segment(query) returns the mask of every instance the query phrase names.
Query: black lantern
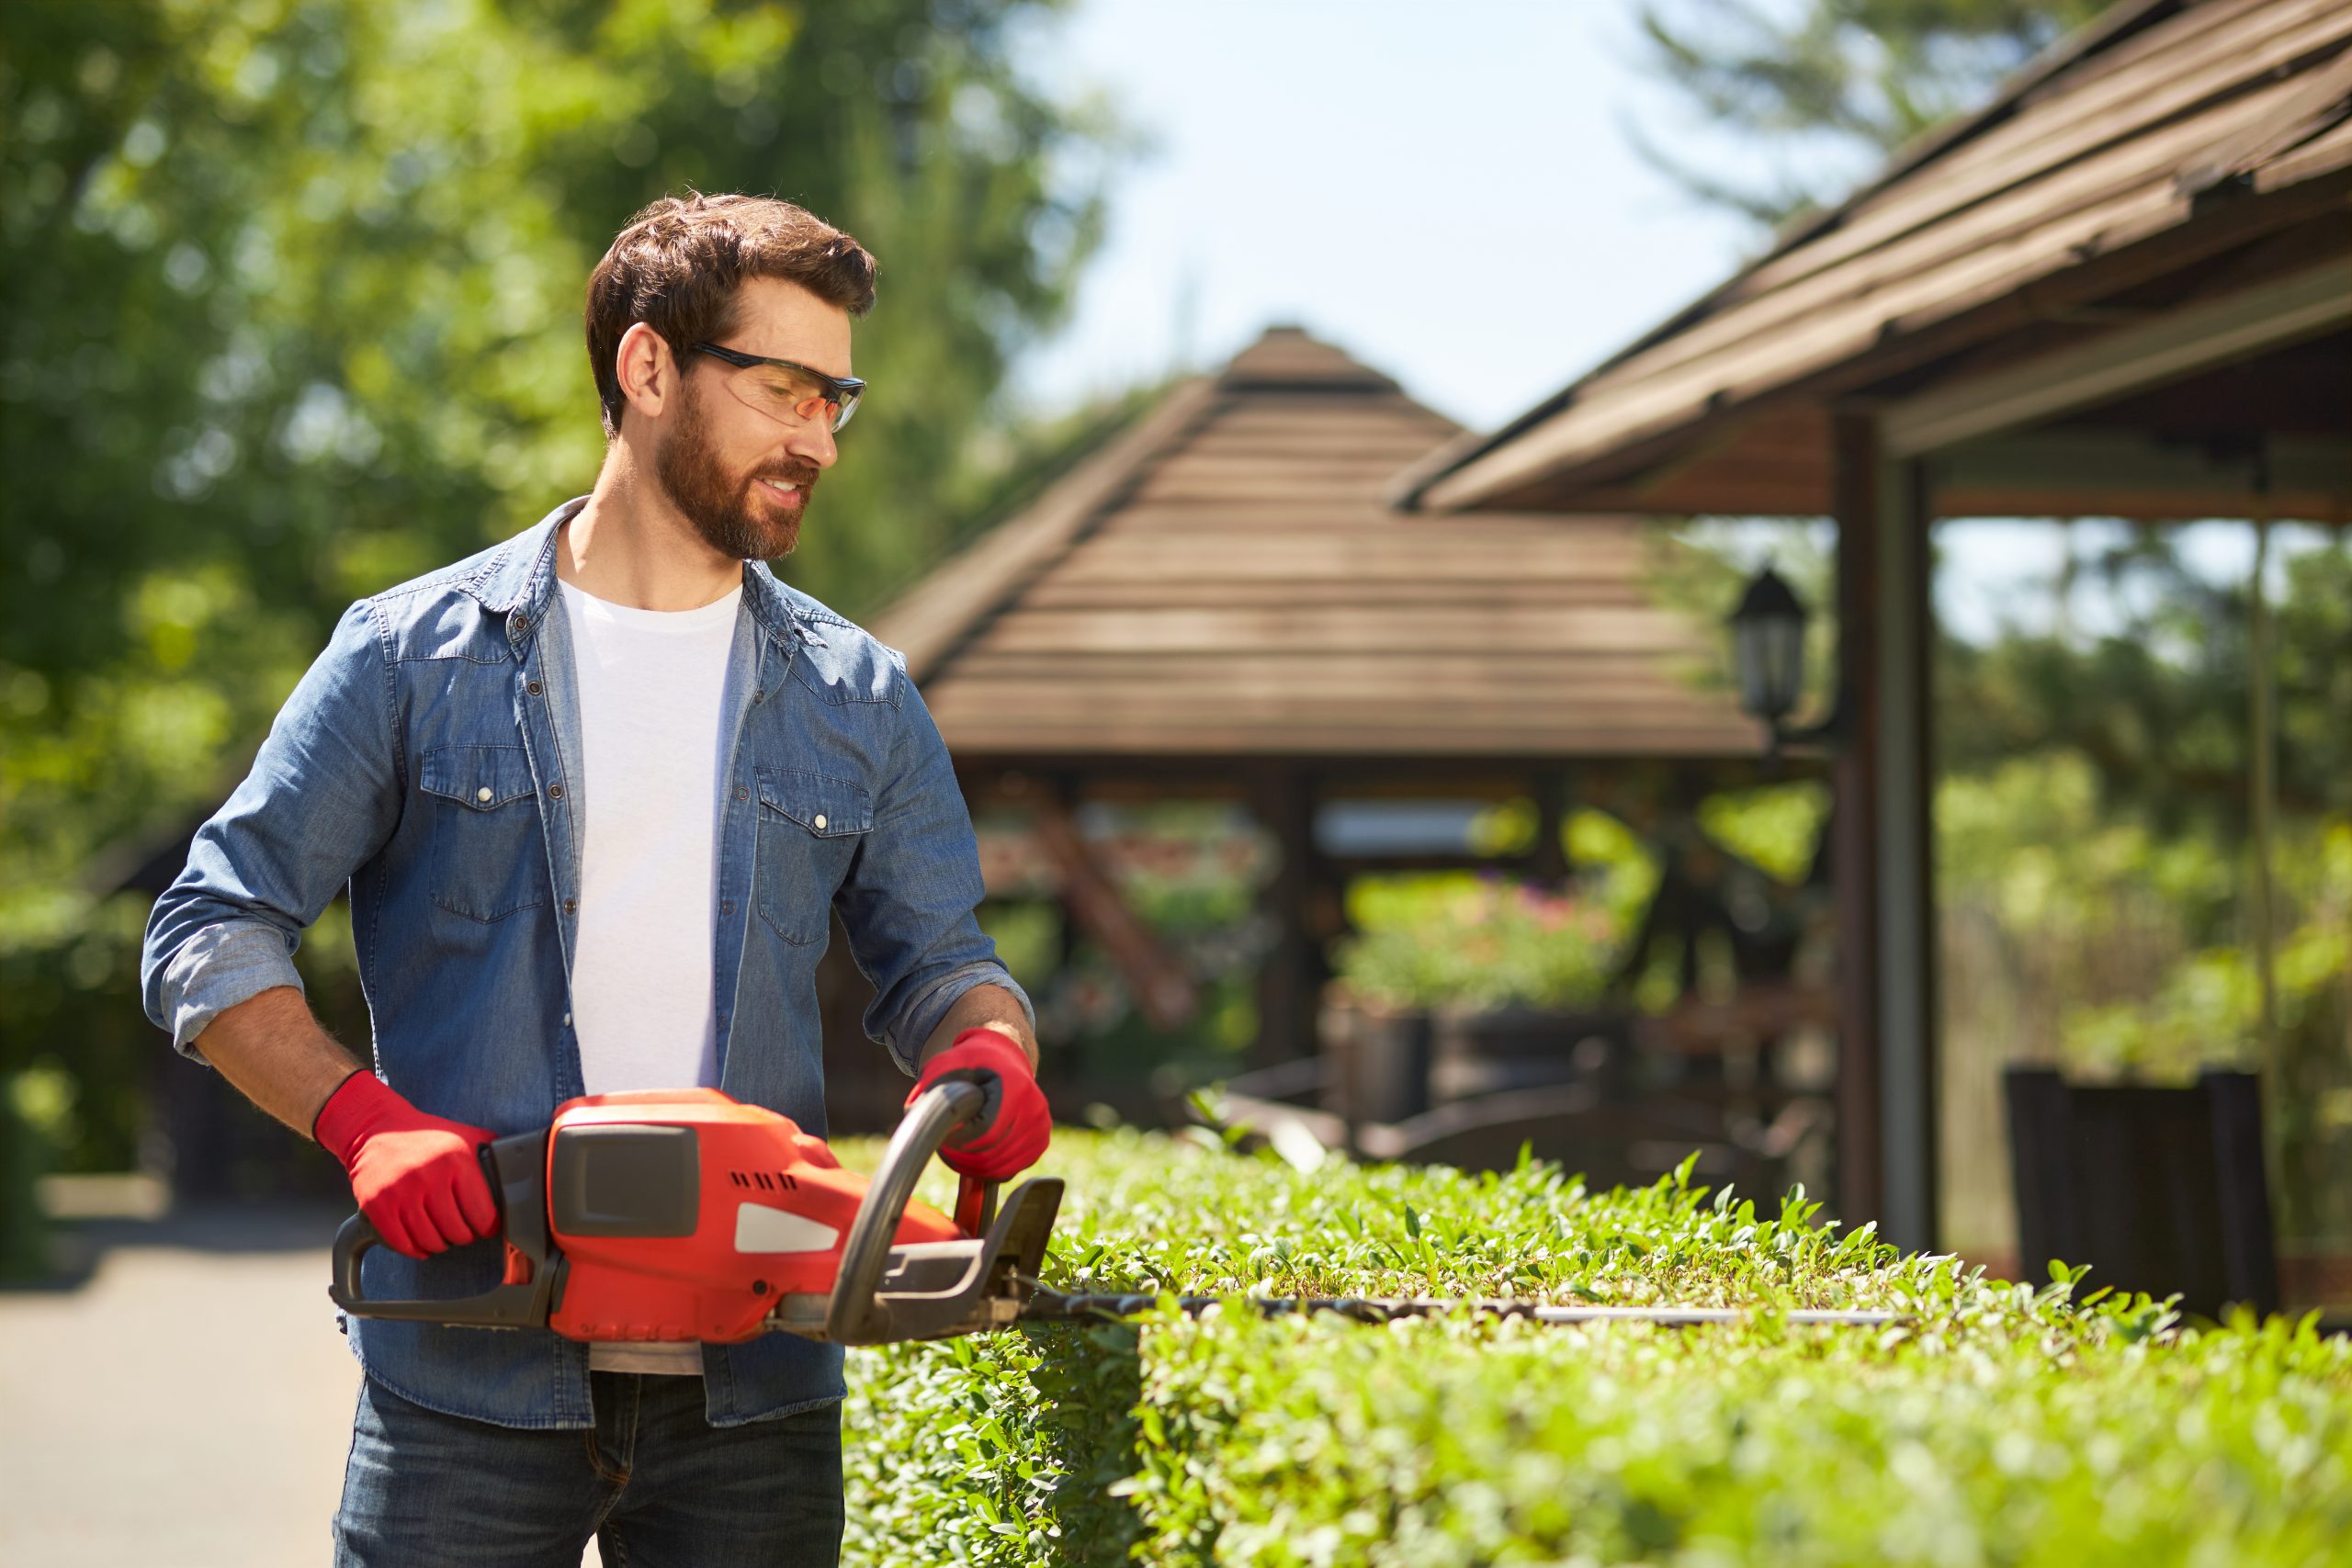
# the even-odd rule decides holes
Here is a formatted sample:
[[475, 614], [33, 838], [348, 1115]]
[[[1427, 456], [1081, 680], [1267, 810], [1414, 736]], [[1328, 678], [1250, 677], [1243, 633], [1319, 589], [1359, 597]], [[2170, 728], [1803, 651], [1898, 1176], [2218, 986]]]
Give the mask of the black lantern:
[[1742, 709], [1770, 726], [1776, 741], [1780, 739], [1781, 722], [1792, 710], [1803, 694], [1806, 606], [1769, 564], [1751, 581], [1731, 617]]

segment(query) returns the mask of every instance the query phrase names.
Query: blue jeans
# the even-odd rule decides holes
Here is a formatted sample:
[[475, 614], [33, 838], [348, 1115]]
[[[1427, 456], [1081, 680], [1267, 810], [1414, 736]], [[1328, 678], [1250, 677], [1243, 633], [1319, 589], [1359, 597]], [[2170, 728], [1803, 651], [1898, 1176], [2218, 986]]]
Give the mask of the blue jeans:
[[594, 1429], [534, 1430], [506, 1427], [427, 1410], [363, 1376], [342, 1503], [334, 1521], [337, 1568], [577, 1568], [592, 1535], [607, 1568], [831, 1568], [838, 1561], [843, 1514], [839, 1404], [726, 1427], [707, 1424], [701, 1379], [597, 1371], [591, 1373]]

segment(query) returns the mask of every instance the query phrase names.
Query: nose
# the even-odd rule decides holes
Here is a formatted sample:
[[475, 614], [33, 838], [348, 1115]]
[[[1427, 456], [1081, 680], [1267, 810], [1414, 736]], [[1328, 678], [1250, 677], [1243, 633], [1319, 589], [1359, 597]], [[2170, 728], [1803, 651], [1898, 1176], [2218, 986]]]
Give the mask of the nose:
[[821, 469], [831, 468], [837, 459], [838, 450], [831, 425], [822, 418], [808, 421], [795, 431], [787, 445], [787, 451], [794, 457], [809, 462]]

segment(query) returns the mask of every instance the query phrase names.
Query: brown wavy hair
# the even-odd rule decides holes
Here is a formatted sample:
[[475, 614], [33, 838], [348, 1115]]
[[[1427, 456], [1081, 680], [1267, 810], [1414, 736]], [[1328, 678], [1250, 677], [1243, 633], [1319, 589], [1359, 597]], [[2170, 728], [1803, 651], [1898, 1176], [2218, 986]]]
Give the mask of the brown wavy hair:
[[736, 327], [739, 288], [747, 277], [766, 276], [794, 282], [854, 316], [864, 316], [874, 304], [876, 262], [854, 239], [795, 204], [774, 197], [689, 192], [685, 197], [662, 197], [636, 214], [619, 233], [587, 281], [584, 316], [587, 345], [608, 440], [617, 434], [624, 400], [617, 380], [616, 347], [629, 326], [640, 321], [656, 330], [682, 361], [693, 344], [724, 338]]

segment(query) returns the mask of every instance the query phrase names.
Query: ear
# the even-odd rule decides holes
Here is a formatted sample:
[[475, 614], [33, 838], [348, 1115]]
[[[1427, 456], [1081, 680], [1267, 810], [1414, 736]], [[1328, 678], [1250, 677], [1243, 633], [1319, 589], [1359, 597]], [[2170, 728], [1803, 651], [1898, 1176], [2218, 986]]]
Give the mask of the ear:
[[632, 324], [625, 333], [616, 350], [616, 377], [625, 403], [648, 418], [658, 419], [677, 394], [680, 368], [666, 341], [651, 326], [640, 321]]

